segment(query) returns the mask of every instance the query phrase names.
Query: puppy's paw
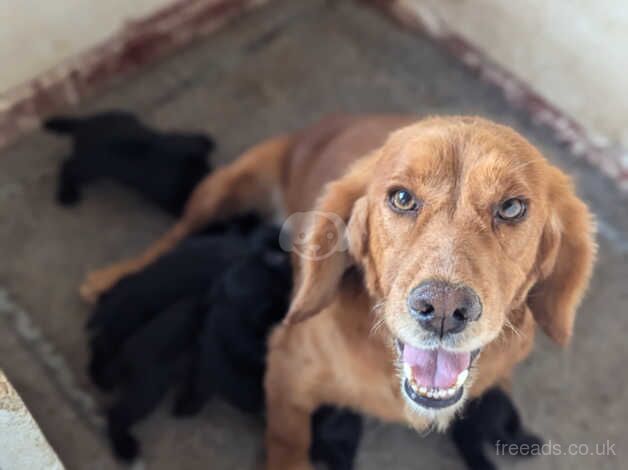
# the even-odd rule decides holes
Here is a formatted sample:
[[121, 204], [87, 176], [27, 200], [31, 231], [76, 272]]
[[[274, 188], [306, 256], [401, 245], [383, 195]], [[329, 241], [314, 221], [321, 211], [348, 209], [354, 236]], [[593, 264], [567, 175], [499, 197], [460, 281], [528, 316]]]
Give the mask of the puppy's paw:
[[196, 415], [201, 412], [205, 404], [205, 400], [195, 397], [190, 393], [179, 396], [175, 401], [172, 411], [172, 415], [178, 418], [185, 418], [190, 417]]
[[115, 454], [119, 459], [130, 462], [136, 459], [139, 454], [140, 448], [139, 442], [131, 435], [127, 433], [121, 433], [111, 437], [111, 442]]
[[[520, 448], [535, 449], [541, 450], [541, 446], [544, 444], [544, 440], [540, 436], [526, 431], [522, 431], [515, 436], [508, 440], [509, 444], [514, 444]], [[524, 453], [520, 453], [514, 454], [518, 457], [523, 458], [533, 457], [540, 454], [537, 452], [526, 452]]]
[[186, 418], [194, 416], [201, 412], [203, 405], [202, 403], [190, 401], [182, 402], [179, 401], [174, 404], [172, 411], [172, 415], [177, 418]]
[[57, 194], [57, 201], [62, 205], [67, 206], [71, 206], [75, 205], [80, 201], [81, 197], [80, 192], [76, 186], [68, 184], [64, 184], [59, 187]]
[[97, 387], [103, 391], [111, 391], [115, 388], [116, 384], [107, 373], [107, 362], [101, 358], [96, 358], [92, 357], [88, 367], [88, 374], [91, 380]]
[[473, 459], [466, 460], [465, 462], [468, 470], [498, 470], [497, 466], [494, 464], [487, 458], [483, 456], [478, 456], [477, 458]]

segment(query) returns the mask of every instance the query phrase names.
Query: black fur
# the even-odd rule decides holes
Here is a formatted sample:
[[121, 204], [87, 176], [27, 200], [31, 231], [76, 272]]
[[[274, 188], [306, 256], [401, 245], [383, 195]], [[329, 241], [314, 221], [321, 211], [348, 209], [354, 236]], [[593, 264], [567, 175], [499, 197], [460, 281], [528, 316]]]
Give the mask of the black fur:
[[264, 400], [262, 384], [265, 367], [266, 339], [271, 327], [280, 321], [287, 310], [289, 294], [291, 290], [292, 273], [288, 254], [281, 251], [278, 245], [278, 229], [257, 231], [251, 241], [255, 252], [233, 264], [213, 287], [208, 298], [208, 311], [202, 328], [196, 340], [196, 350], [193, 356], [189, 377], [175, 405], [175, 415], [183, 415], [197, 413], [210, 396], [216, 394], [240, 409], [249, 412], [262, 412]]
[[[256, 216], [246, 216], [210, 227], [203, 236], [189, 240], [142, 271], [123, 279], [103, 297], [89, 321], [91, 358], [90, 374], [95, 383], [104, 388], [118, 390], [117, 400], [107, 412], [108, 434], [116, 455], [125, 460], [133, 460], [139, 452], [139, 444], [130, 431], [131, 427], [155, 409], [171, 386], [180, 384], [173, 410], [174, 415], [183, 416], [197, 413], [211, 396], [217, 396], [246, 412], [262, 412], [264, 400], [262, 383], [265, 368], [266, 340], [269, 331], [285, 315], [291, 290], [292, 275], [289, 255], [278, 247], [279, 230], [274, 227], [260, 225]], [[312, 460], [326, 462], [331, 470], [351, 470], [362, 430], [361, 417], [349, 411], [324, 406], [313, 417]]]
[[207, 156], [215, 147], [214, 140], [208, 135], [197, 133], [158, 132], [145, 126], [131, 113], [120, 111], [110, 111], [83, 118], [53, 117], [44, 122], [44, 127], [51, 132], [69, 136], [73, 142], [72, 154], [60, 165], [57, 198], [62, 205], [72, 205], [80, 201], [82, 186], [99, 179], [110, 179], [135, 189], [169, 213], [179, 215], [191, 192], [197, 184], [210, 170]]
[[231, 234], [224, 236], [216, 235], [191, 239], [183, 242], [176, 249], [160, 258], [143, 271], [125, 277], [103, 296], [88, 322], [91, 356], [89, 367], [90, 376], [95, 383], [106, 390], [112, 388], [115, 384], [106, 372], [106, 366], [117, 353], [127, 339], [133, 335], [162, 310], [182, 299], [203, 297], [211, 285], [233, 262], [246, 254], [249, 249], [246, 237], [238, 234]]
[[116, 356], [106, 367], [105, 373], [112, 382], [118, 385], [118, 395], [114, 404], [107, 412], [108, 434], [116, 455], [126, 460], [133, 460], [139, 452], [139, 444], [130, 432], [130, 428], [156, 408], [168, 390], [181, 375], [182, 364], [188, 358], [191, 349], [190, 345], [201, 322], [204, 311], [201, 300], [192, 298], [179, 301], [154, 317], [125, 342]]
[[310, 449], [310, 459], [314, 462], [325, 462], [330, 470], [353, 470], [354, 462], [363, 431], [363, 421], [361, 416], [349, 410], [328, 406], [322, 406], [314, 413], [311, 424], [312, 430], [312, 443]]
[[491, 388], [480, 397], [470, 401], [466, 406], [463, 414], [454, 421], [450, 428], [450, 434], [461, 456], [465, 462], [469, 470], [493, 470], [497, 468], [488, 457], [487, 446], [491, 449], [491, 454], [496, 456], [497, 450], [496, 445], [498, 441], [502, 444], [533, 445], [542, 445], [542, 439], [524, 428], [516, 408], [510, 397], [502, 390], [498, 388]]

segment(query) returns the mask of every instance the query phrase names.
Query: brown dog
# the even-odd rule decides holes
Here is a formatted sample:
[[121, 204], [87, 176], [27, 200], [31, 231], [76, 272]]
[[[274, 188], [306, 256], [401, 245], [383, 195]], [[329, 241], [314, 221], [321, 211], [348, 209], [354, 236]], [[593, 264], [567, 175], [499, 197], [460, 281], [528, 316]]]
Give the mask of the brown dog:
[[445, 427], [467, 398], [477, 396], [493, 384], [509, 382], [513, 369], [532, 349], [535, 323], [560, 345], [569, 340], [577, 307], [589, 281], [595, 252], [592, 219], [585, 205], [575, 196], [570, 180], [515, 131], [479, 118], [462, 117], [417, 119], [403, 116], [336, 116], [297, 133], [263, 142], [231, 165], [211, 174], [195, 191], [182, 218], [170, 232], [141, 257], [93, 274], [82, 287], [84, 297], [93, 299], [125, 273], [141, 268], [177, 241], [215, 219], [254, 209], [288, 213], [298, 285], [285, 322], [271, 336], [266, 379], [268, 421], [266, 439], [268, 469], [307, 469], [311, 413], [322, 403], [348, 406], [387, 420], [408, 423], [416, 428]]

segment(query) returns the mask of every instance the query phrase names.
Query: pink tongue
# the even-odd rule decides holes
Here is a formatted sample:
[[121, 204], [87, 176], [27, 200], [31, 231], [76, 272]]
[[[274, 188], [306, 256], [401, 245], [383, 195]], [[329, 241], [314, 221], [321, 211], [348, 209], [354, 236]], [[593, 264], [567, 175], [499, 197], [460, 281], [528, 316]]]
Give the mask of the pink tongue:
[[406, 344], [403, 351], [403, 361], [411, 366], [414, 378], [418, 385], [422, 385], [435, 388], [448, 388], [454, 385], [458, 376], [461, 372], [469, 367], [470, 359], [470, 353], [466, 352], [462, 353], [458, 353], [447, 351], [442, 349], [432, 350], [421, 349], [415, 348]]

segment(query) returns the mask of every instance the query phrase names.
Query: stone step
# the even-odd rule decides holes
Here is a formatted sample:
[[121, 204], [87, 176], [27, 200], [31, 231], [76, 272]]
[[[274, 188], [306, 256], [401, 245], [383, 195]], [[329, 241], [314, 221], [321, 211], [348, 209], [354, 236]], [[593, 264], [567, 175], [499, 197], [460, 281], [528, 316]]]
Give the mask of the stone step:
[[[17, 406], [17, 418], [13, 422], [14, 442], [20, 442], [23, 427], [14, 425], [20, 423], [29, 428], [30, 441], [24, 443], [22, 455], [11, 455], [18, 447], [6, 445], [3, 438], [4, 433], [2, 415], [0, 414], [0, 439], [4, 443], [0, 452], [0, 468], [7, 470], [55, 469], [59, 468], [80, 469], [106, 470], [120, 468], [113, 459], [102, 433], [76, 409], [52, 372], [33, 348], [33, 343], [25, 341], [24, 331], [18, 331], [18, 327], [23, 329], [24, 317], [18, 317], [20, 308], [8, 300], [4, 295], [0, 300], [0, 367], [22, 400], [7, 389], [7, 405], [16, 406], [23, 401], [37, 424], [29, 421], [24, 415], [25, 410]], [[34, 460], [29, 460], [33, 465], [25, 465], [25, 454]], [[57, 461], [55, 453], [63, 457], [63, 465]], [[4, 411], [4, 403], [0, 396], [0, 413]], [[45, 437], [38, 436], [37, 425]], [[2, 391], [2, 377], [0, 377], [0, 395]]]

